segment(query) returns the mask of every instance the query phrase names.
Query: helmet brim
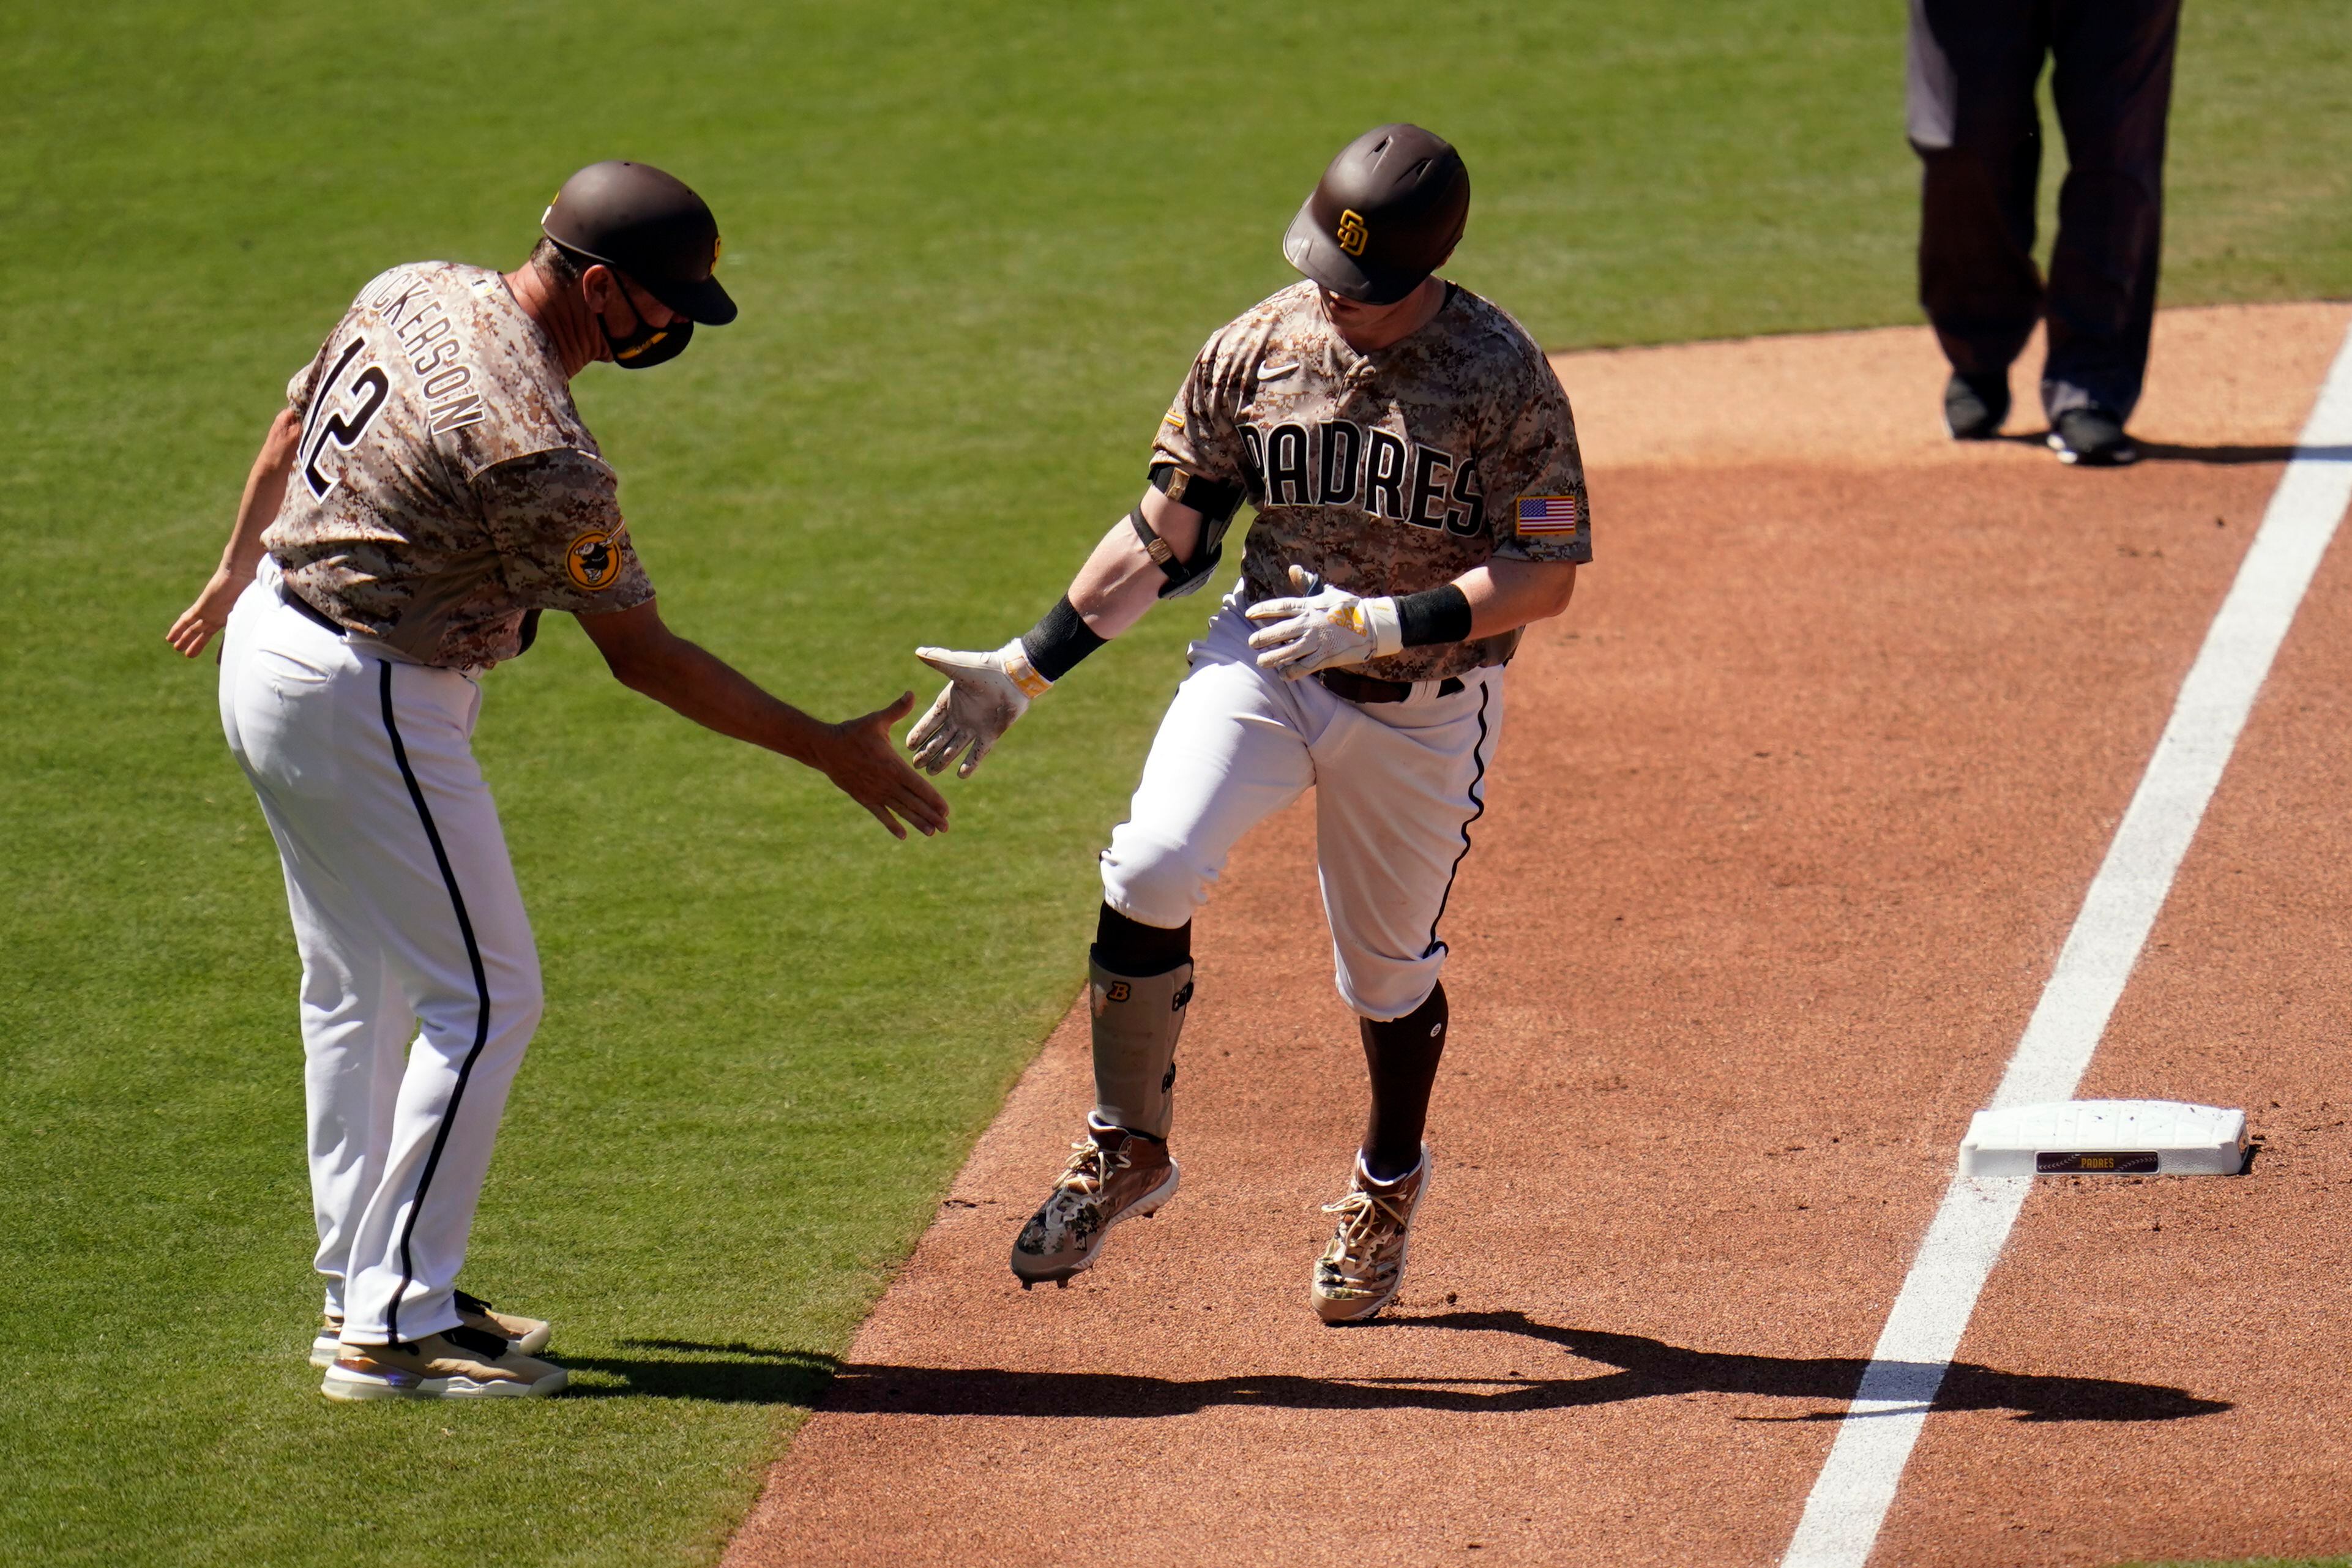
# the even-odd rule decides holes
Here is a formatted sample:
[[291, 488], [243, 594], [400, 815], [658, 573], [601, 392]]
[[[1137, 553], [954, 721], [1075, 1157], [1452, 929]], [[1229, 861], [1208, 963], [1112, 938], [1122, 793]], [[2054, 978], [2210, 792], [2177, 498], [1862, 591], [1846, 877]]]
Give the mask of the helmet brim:
[[722, 326], [730, 324], [737, 318], [739, 308], [715, 277], [699, 279], [655, 279], [621, 261], [576, 247], [541, 227], [543, 233], [584, 269], [587, 266], [601, 265], [635, 283], [668, 309], [700, 325]]
[[1312, 214], [1312, 196], [1298, 211], [1285, 236], [1283, 249], [1286, 259], [1304, 276], [1341, 297], [1370, 305], [1391, 305], [1408, 296], [1429, 274], [1404, 275], [1386, 270], [1370, 270], [1341, 248]]
[[631, 277], [664, 305], [699, 325], [722, 326], [730, 324], [738, 317], [738, 306], [716, 279], [654, 281], [632, 273]]

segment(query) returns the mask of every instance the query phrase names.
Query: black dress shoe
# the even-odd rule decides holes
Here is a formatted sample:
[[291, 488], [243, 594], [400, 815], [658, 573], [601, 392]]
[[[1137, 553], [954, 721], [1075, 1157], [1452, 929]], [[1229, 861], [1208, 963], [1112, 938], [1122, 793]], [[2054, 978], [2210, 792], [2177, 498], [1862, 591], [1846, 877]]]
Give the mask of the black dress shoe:
[[2140, 453], [2124, 431], [2120, 419], [2105, 410], [2093, 405], [2069, 409], [2056, 416], [2047, 442], [2064, 464], [2097, 467], [2125, 466], [2137, 461]]
[[1948, 382], [1944, 395], [1944, 416], [1948, 432], [1955, 440], [1985, 440], [1996, 437], [2011, 406], [2006, 374], [1995, 375], [1955, 374]]

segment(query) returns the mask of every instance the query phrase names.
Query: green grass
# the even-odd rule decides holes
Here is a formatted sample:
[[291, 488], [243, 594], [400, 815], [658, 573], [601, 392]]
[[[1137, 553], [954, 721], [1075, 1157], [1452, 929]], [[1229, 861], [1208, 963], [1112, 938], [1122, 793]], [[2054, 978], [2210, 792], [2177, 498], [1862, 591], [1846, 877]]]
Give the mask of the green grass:
[[[580, 162], [624, 153], [673, 167], [715, 202], [743, 319], [658, 374], [590, 374], [581, 388], [672, 621], [810, 707], [837, 715], [918, 682], [914, 640], [990, 646], [1028, 622], [1133, 491], [1151, 424], [1205, 331], [1286, 278], [1275, 239], [1329, 150], [1380, 118], [1421, 118], [1464, 146], [1480, 195], [1457, 271], [1561, 347], [1909, 321], [1914, 168], [1900, 138], [1900, 10], [1875, 0], [1703, 0], [1661, 14], [1612, 5], [144, 5], [96, 0], [0, 14], [0, 1559], [50, 1563], [707, 1562], [1079, 974], [1095, 847], [1118, 811], [1202, 600], [1156, 618], [1056, 692], [958, 800], [950, 838], [900, 847], [805, 775], [709, 736], [615, 689], [568, 623], [492, 682], [480, 740], [544, 949], [551, 1007], [515, 1097], [468, 1268], [475, 1288], [556, 1315], [585, 1397], [529, 1407], [334, 1408], [313, 1393], [291, 946], [267, 835], [217, 737], [210, 668], [171, 659], [159, 633], [202, 580], [278, 390], [364, 278], [402, 258], [516, 259], [549, 193]], [[2171, 301], [2352, 294], [2352, 70], [2336, 5], [2263, 1], [2189, 11], [2172, 167]]]

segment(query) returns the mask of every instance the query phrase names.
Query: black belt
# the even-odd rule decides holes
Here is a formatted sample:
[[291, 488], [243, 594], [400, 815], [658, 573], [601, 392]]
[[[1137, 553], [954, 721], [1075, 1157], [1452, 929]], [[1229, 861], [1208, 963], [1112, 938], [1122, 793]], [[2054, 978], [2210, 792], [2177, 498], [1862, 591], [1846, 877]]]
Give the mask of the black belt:
[[[1315, 678], [1334, 694], [1350, 701], [1361, 704], [1392, 703], [1405, 701], [1413, 692], [1414, 683], [1386, 680], [1333, 668], [1317, 672]], [[1454, 695], [1465, 689], [1465, 683], [1457, 677], [1447, 677], [1438, 684], [1436, 695], [1440, 697]]]
[[277, 586], [278, 595], [283, 603], [305, 617], [339, 637], [346, 636], [346, 629], [295, 593], [281, 577]]

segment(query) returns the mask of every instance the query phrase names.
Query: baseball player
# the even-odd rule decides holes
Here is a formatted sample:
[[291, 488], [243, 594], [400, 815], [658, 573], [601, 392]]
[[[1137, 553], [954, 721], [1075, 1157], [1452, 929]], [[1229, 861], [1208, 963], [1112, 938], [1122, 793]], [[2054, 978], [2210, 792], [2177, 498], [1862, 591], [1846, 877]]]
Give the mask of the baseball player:
[[1590, 547], [1584, 475], [1569, 404], [1539, 350], [1509, 315], [1435, 273], [1464, 233], [1470, 184], [1455, 150], [1420, 127], [1391, 123], [1365, 133], [1338, 154], [1288, 229], [1284, 254], [1307, 279], [1275, 294], [1211, 336], [1157, 432], [1141, 502], [1101, 540], [1063, 598], [1030, 632], [991, 653], [919, 649], [950, 682], [908, 737], [920, 767], [968, 775], [1033, 700], [1160, 599], [1196, 589], [1216, 566], [1230, 520], [1244, 499], [1255, 509], [1239, 584], [1213, 616], [1153, 743], [1130, 811], [1100, 858], [1105, 895], [1090, 963], [1096, 1103], [1073, 1157], [1013, 1247], [1012, 1268], [1025, 1287], [1091, 1267], [1110, 1227], [1169, 1201], [1180, 1176], [1169, 1150], [1177, 1046], [1193, 986], [1190, 926], [1235, 843], [1251, 826], [1315, 787], [1320, 876], [1341, 996], [1357, 1014], [1370, 1075], [1370, 1114], [1331, 1240], [1310, 1272], [1311, 1305], [1329, 1323], [1371, 1318], [1399, 1289], [1412, 1217], [1430, 1179], [1423, 1121], [1448, 1025], [1440, 921], [1470, 837], [1504, 711], [1504, 668], [1527, 624], [1562, 613]]
[[542, 1395], [565, 1386], [564, 1370], [534, 1355], [551, 1334], [545, 1322], [498, 1312], [456, 1286], [506, 1096], [542, 1009], [540, 965], [491, 796], [469, 748], [486, 671], [529, 648], [543, 611], [572, 613], [620, 681], [709, 727], [814, 766], [898, 837], [946, 826], [946, 804], [898, 754], [887, 731], [913, 699], [836, 725], [809, 718], [665, 626], [616, 500], [617, 480], [575, 409], [568, 383], [593, 361], [639, 369], [675, 358], [700, 325], [730, 323], [737, 308], [712, 274], [720, 244], [710, 209], [683, 183], [644, 164], [611, 161], [573, 174], [542, 218], [542, 239], [513, 274], [439, 261], [397, 266], [369, 283], [289, 389], [252, 470], [220, 568], [167, 638], [191, 658], [221, 632], [220, 710], [229, 747], [251, 782], [279, 850], [300, 959], [310, 1166], [326, 1321], [311, 1352], [335, 1400]]

